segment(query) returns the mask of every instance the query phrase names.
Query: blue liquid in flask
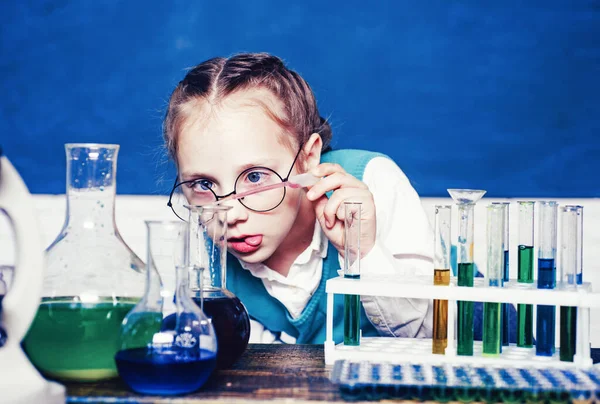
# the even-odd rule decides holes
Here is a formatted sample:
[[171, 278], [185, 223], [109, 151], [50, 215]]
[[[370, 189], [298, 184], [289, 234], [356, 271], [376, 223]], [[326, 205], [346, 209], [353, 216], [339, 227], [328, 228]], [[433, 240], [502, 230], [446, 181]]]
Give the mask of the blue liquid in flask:
[[115, 356], [116, 365], [120, 376], [134, 391], [145, 394], [168, 395], [176, 395], [189, 393], [202, 387], [210, 376], [216, 365], [216, 353], [208, 350], [200, 350], [190, 355], [179, 349], [171, 349], [163, 350], [157, 353], [147, 348], [134, 348], [120, 351]]

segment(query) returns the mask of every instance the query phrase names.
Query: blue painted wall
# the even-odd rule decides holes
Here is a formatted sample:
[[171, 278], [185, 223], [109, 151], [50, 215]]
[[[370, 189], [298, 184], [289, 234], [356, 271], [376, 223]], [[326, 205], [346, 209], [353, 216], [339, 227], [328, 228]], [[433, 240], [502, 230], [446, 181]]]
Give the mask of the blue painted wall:
[[334, 146], [374, 149], [390, 154], [409, 176], [421, 196], [445, 196], [447, 187], [484, 187], [490, 196], [537, 196], [600, 197], [600, 1], [475, 2], [465, 1], [384, 2], [374, 6], [362, 1], [196, 1], [33, 0], [0, 2], [0, 143], [35, 193], [64, 193], [65, 169], [63, 146], [64, 142], [114, 142], [122, 144], [118, 175], [119, 193], [148, 194], [167, 193], [173, 173], [162, 152], [160, 127], [167, 97], [189, 67], [211, 57], [243, 51], [269, 51], [282, 57], [313, 85], [323, 115], [330, 116], [335, 132]]

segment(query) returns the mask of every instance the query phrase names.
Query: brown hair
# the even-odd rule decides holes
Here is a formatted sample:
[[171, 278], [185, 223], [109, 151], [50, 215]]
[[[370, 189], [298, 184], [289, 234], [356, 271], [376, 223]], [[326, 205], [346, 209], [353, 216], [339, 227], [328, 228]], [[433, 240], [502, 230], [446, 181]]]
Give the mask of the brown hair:
[[332, 132], [329, 123], [320, 116], [312, 90], [306, 81], [296, 72], [287, 68], [279, 57], [264, 53], [244, 53], [228, 58], [217, 57], [206, 61], [194, 67], [177, 86], [171, 95], [163, 126], [163, 135], [169, 156], [176, 161], [177, 155], [177, 141], [180, 130], [187, 117], [183, 110], [188, 102], [202, 100], [215, 103], [236, 91], [253, 88], [265, 88], [272, 92], [282, 103], [284, 116], [279, 116], [267, 108], [268, 115], [296, 139], [299, 144], [303, 144], [312, 133], [319, 133], [323, 143], [322, 151], [329, 151]]

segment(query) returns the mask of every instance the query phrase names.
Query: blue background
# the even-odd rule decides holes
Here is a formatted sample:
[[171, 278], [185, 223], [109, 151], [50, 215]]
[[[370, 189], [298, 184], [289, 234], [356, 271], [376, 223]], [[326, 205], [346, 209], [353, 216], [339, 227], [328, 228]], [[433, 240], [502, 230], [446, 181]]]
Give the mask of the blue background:
[[600, 197], [600, 1], [475, 2], [459, 1], [387, 2], [371, 5], [363, 1], [160, 1], [40, 0], [36, 1], [2, 1], [0, 8], [0, 143], [34, 193], [63, 193], [65, 188], [64, 142], [112, 142], [121, 144], [118, 175], [118, 193], [157, 194], [168, 192], [174, 170], [162, 151], [161, 122], [170, 92], [191, 66], [209, 58], [244, 51], [266, 51], [278, 55], [306, 78], [316, 92], [322, 115], [330, 118], [334, 131], [334, 146], [372, 149], [388, 153], [402, 167], [421, 196], [446, 196], [447, 187], [480, 187], [488, 190], [488, 196], [533, 196]]

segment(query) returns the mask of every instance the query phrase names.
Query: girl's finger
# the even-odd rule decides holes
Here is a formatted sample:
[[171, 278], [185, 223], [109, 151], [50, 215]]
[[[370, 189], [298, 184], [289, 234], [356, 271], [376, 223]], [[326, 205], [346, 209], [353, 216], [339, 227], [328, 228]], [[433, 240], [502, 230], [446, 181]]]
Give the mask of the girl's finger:
[[337, 172], [320, 179], [307, 193], [307, 198], [310, 200], [315, 200], [319, 198], [329, 191], [335, 190], [341, 188], [345, 188], [368, 189], [364, 183], [353, 176], [346, 173]]
[[333, 163], [321, 163], [312, 169], [310, 172], [314, 175], [318, 177], [324, 177], [330, 175], [334, 173], [345, 173], [346, 171], [339, 164]]
[[343, 221], [345, 217], [344, 201], [361, 202], [366, 205], [367, 203], [372, 202], [372, 195], [368, 190], [353, 188], [341, 188], [334, 192], [329, 199], [323, 210], [323, 215], [329, 228], [336, 220], [336, 218]]

